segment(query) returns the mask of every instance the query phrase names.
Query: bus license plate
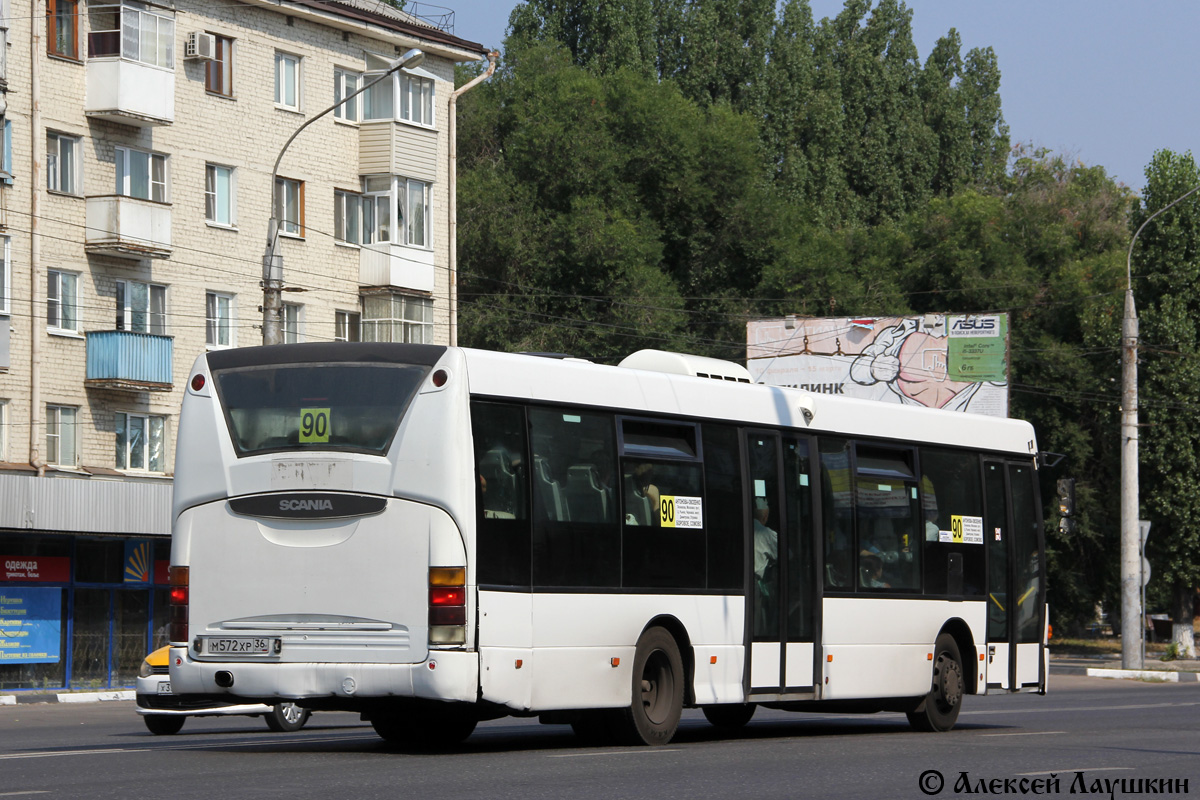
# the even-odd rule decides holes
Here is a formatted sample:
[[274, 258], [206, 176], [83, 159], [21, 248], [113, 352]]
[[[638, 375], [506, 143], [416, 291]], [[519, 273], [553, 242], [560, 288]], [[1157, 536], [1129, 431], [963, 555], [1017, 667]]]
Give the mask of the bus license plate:
[[207, 638], [206, 654], [253, 655], [265, 655], [271, 652], [272, 640], [264, 637], [255, 637], [251, 638]]

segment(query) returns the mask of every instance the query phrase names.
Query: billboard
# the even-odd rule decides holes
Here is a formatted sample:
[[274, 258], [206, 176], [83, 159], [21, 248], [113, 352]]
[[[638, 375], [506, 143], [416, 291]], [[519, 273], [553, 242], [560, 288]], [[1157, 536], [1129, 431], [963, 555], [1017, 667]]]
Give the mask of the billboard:
[[930, 314], [918, 316], [871, 318], [777, 318], [747, 323], [747, 368], [755, 382], [823, 393], [1004, 417], [1008, 415], [1008, 314]]

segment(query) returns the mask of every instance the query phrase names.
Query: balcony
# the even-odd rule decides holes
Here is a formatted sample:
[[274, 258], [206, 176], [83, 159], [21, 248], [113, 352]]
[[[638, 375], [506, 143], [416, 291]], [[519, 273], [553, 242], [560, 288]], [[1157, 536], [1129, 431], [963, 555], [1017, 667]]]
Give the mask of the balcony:
[[131, 258], [168, 258], [171, 254], [171, 204], [117, 195], [89, 196], [86, 200], [86, 217], [85, 250], [90, 254], [100, 254]]
[[360, 252], [360, 286], [391, 286], [426, 292], [434, 292], [435, 269], [432, 251], [413, 247], [385, 243], [362, 245]]
[[170, 391], [173, 387], [173, 337], [153, 334], [122, 331], [94, 331], [86, 333], [86, 387], [138, 391]]
[[174, 122], [175, 90], [175, 74], [173, 70], [116, 57], [88, 58], [86, 69], [85, 115], [90, 118], [96, 118], [130, 126], [145, 127], [168, 125]]

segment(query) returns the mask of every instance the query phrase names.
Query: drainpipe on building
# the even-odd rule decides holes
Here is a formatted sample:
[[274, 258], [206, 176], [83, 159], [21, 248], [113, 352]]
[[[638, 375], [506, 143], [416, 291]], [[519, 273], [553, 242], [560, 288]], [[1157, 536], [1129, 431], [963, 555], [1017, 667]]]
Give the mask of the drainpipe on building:
[[30, 121], [31, 148], [30, 181], [31, 198], [30, 217], [30, 404], [29, 464], [37, 469], [38, 477], [44, 477], [46, 464], [40, 453], [41, 435], [41, 383], [40, 362], [42, 337], [38, 329], [39, 311], [40, 263], [41, 259], [40, 232], [42, 181], [42, 166], [44, 159], [45, 135], [42, 129], [40, 109], [40, 86], [41, 60], [43, 56], [39, 24], [45, 17], [45, 1], [39, 0], [35, 6], [31, 28]]
[[499, 51], [493, 51], [488, 54], [489, 65], [486, 71], [452, 93], [448, 103], [449, 135], [449, 311], [449, 346], [457, 346], [457, 210], [456, 187], [456, 106], [458, 97], [493, 75], [499, 55]]

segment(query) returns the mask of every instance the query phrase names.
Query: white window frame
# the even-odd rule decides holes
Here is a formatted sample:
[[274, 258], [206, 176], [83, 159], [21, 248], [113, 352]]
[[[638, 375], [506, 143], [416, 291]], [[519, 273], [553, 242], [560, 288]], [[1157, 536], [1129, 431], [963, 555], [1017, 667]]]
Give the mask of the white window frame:
[[[236, 227], [237, 172], [235, 167], [211, 163], [205, 165], [205, 217], [208, 224], [219, 227], [232, 228]], [[225, 219], [221, 218], [220, 210], [222, 198], [226, 209]], [[218, 179], [223, 173], [225, 177], [223, 191]]]
[[78, 407], [52, 404], [47, 404], [45, 429], [46, 433], [46, 462], [53, 465], [73, 467], [78, 466]]
[[[295, 179], [276, 177], [275, 205], [275, 216], [278, 223], [279, 234], [299, 238], [304, 238], [304, 181]], [[294, 220], [286, 213], [289, 207], [294, 201], [296, 213]]]
[[[11, 237], [0, 235], [0, 258], [4, 259], [0, 267], [0, 314], [11, 314], [12, 277], [11, 262]], [[6, 320], [1, 324], [8, 324]]]
[[47, 190], [68, 194], [78, 195], [81, 184], [80, 168], [81, 137], [48, 130], [46, 163], [47, 167]]
[[298, 343], [304, 341], [304, 305], [283, 302], [280, 317], [281, 333], [283, 343]]
[[[163, 415], [127, 412], [116, 412], [114, 416], [115, 451], [116, 469], [135, 472], [166, 473], [167, 418]], [[141, 438], [140, 443], [131, 442], [129, 432], [133, 429], [135, 420], [141, 425]], [[139, 455], [141, 466], [132, 466]], [[155, 447], [157, 443], [157, 459], [155, 459]]]
[[[162, 335], [166, 335], [166, 304], [167, 286], [128, 280], [117, 280], [117, 316], [116, 320], [117, 330]], [[144, 298], [144, 303], [135, 304], [134, 297], [135, 293]]]
[[[336, 67], [334, 71], [334, 102], [338, 103], [361, 88], [364, 82], [362, 72]], [[335, 119], [344, 122], [356, 123], [362, 119], [362, 110], [363, 94], [358, 94], [348, 101], [336, 106], [333, 113]]]
[[[427, 250], [433, 250], [432, 212], [432, 183], [394, 175], [372, 175], [363, 177], [363, 243], [386, 242]], [[420, 207], [420, 215], [423, 219], [411, 219], [410, 211], [415, 197]]]
[[[208, 94], [231, 99], [234, 97], [233, 88], [234, 45], [235, 40], [230, 37], [215, 33], [217, 57], [207, 63], [205, 67], [205, 89]], [[214, 84], [220, 83], [215, 89]]]
[[400, 72], [398, 82], [399, 104], [399, 119], [414, 125], [432, 128], [435, 124], [436, 92], [435, 81], [430, 78]]
[[[165, 203], [169, 202], [169, 158], [165, 154], [121, 146], [116, 146], [115, 151], [116, 193], [121, 196]], [[135, 169], [136, 165], [144, 165], [145, 195], [134, 192], [143, 188], [135, 185]]]
[[[277, 108], [294, 111], [300, 111], [302, 100], [302, 64], [303, 60], [301, 56], [277, 50], [275, 54], [275, 66], [274, 101]], [[290, 76], [290, 87], [288, 80]]]
[[[236, 346], [236, 296], [230, 293], [207, 291], [205, 297], [205, 330], [206, 348], [210, 350], [230, 348]], [[226, 336], [221, 336], [222, 330]]]
[[80, 274], [56, 269], [48, 269], [47, 274], [47, 327], [49, 331], [78, 335], [81, 328], [79, 293]]
[[350, 311], [336, 310], [335, 315], [335, 328], [334, 341], [353, 342], [361, 341], [361, 313], [356, 311]]
[[[123, 60], [174, 70], [174, 14], [134, 0], [120, 0], [102, 4], [88, 4], [89, 26], [88, 45], [88, 59], [119, 56]], [[102, 38], [104, 34], [115, 35], [117, 41], [115, 50]], [[116, 28], [100, 26], [116, 24]]]
[[363, 309], [360, 327], [362, 341], [374, 341], [408, 343], [433, 343], [433, 311], [432, 298], [390, 293], [363, 295]]
[[334, 218], [334, 237], [336, 243], [343, 244], [359, 245], [370, 242], [369, 233], [364, 216], [364, 197], [361, 193], [345, 190], [335, 189]]
[[0, 462], [7, 461], [7, 446], [8, 438], [7, 433], [8, 429], [7, 420], [9, 399], [0, 399]]

